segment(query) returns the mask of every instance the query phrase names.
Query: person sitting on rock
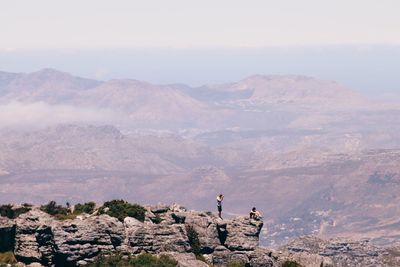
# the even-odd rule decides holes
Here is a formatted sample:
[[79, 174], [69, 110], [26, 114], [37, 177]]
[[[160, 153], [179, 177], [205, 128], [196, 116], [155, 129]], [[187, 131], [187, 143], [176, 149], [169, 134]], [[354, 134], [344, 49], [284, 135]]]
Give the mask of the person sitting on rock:
[[223, 194], [219, 194], [217, 197], [217, 206], [219, 217], [220, 218], [222, 219], [222, 202], [224, 198], [224, 195]]
[[263, 219], [262, 218], [262, 216], [261, 213], [255, 208], [257, 207], [253, 207], [251, 211], [250, 212], [250, 219], [259, 220]]

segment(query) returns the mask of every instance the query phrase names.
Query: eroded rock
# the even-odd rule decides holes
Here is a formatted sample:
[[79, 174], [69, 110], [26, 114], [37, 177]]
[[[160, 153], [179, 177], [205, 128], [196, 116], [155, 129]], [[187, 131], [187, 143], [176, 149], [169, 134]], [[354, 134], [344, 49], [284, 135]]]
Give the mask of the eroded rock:
[[271, 262], [266, 255], [254, 252], [258, 245], [258, 235], [263, 225], [242, 217], [223, 221], [213, 214], [209, 212], [188, 211], [183, 207], [176, 204], [169, 206], [160, 204], [155, 206], [148, 206], [144, 223], [134, 218], [126, 217], [123, 222], [107, 215], [81, 215], [75, 219], [71, 220], [60, 221], [43, 212], [37, 207], [13, 220], [1, 217], [0, 236], [4, 249], [13, 250], [17, 259], [24, 264], [35, 264], [45, 266], [82, 266], [91, 261], [101, 253], [111, 253], [116, 251], [133, 254], [148, 252], [157, 254], [162, 253], [171, 253], [178, 261], [180, 266], [194, 266], [205, 267], [207, 264], [195, 258], [188, 236], [187, 229], [189, 224], [198, 235], [200, 246], [200, 251], [209, 261], [217, 266], [224, 266], [230, 261], [238, 261], [251, 263], [255, 266], [262, 266], [260, 261]]

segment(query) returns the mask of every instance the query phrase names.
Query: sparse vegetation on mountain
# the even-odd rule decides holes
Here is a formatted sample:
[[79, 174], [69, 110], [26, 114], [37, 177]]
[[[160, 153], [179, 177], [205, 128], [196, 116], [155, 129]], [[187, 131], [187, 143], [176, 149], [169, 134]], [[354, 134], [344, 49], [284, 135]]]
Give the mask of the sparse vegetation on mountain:
[[162, 222], [163, 220], [158, 214], [153, 218], [151, 219], [153, 223], [158, 224]]
[[148, 253], [143, 253], [145, 254], [140, 254], [139, 256], [135, 257], [130, 260], [130, 266], [141, 267], [151, 266], [158, 267], [172, 267], [177, 266], [178, 262], [166, 255], [154, 256]]
[[85, 213], [89, 214], [93, 213], [96, 205], [94, 202], [86, 202], [88, 203], [81, 204], [79, 203], [74, 206], [74, 214], [78, 214]]
[[192, 249], [192, 252], [197, 256], [201, 255], [201, 247], [199, 237], [197, 232], [194, 228], [194, 227], [190, 225], [186, 225], [186, 230], [189, 241], [189, 243]]
[[143, 222], [145, 218], [146, 209], [143, 207], [137, 204], [133, 204], [126, 202], [128, 201], [120, 200], [113, 200], [111, 201], [105, 202], [101, 208], [99, 210], [99, 214], [106, 214], [110, 216], [114, 217], [121, 221], [122, 221], [127, 217], [132, 217], [138, 219], [138, 220]]
[[30, 209], [31, 208], [27, 205], [23, 205], [22, 207], [15, 208], [14, 209], [12, 205], [8, 204], [6, 205], [1, 205], [0, 208], [0, 216], [7, 217], [10, 219], [14, 219], [18, 217], [20, 215], [29, 211]]
[[41, 210], [53, 216], [57, 219], [60, 220], [73, 219], [77, 216], [70, 212], [69, 208], [65, 207], [64, 207], [61, 205], [56, 205], [58, 204], [54, 201], [50, 201], [49, 203], [40, 207]]
[[179, 263], [172, 258], [166, 255], [162, 255], [158, 256], [148, 253], [144, 253], [134, 257], [129, 256], [125, 256], [125, 257], [120, 254], [115, 254], [107, 256], [99, 256], [94, 263], [87, 266], [89, 267], [150, 267], [175, 267]]

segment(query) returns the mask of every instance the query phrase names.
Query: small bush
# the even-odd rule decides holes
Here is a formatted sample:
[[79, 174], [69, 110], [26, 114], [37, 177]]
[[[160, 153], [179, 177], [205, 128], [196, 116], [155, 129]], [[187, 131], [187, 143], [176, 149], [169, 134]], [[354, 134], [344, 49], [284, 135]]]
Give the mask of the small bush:
[[155, 216], [155, 217], [150, 220], [153, 222], [153, 223], [158, 224], [162, 222], [164, 220], [158, 215]]
[[282, 266], [283, 267], [301, 267], [303, 266], [299, 264], [295, 261], [293, 261], [287, 260], [289, 261], [285, 261]]
[[96, 258], [96, 259], [93, 263], [88, 265], [88, 267], [126, 267], [130, 266], [129, 263], [129, 258], [124, 260], [120, 254], [112, 254], [114, 255], [106, 256], [100, 255], [100, 256]]
[[86, 266], [91, 267], [176, 267], [178, 263], [172, 258], [166, 255], [156, 256], [148, 253], [144, 253], [134, 257], [128, 256], [127, 258], [123, 258], [121, 254], [116, 254], [109, 256], [100, 256], [91, 264]]
[[86, 202], [88, 203], [81, 204], [79, 203], [74, 206], [74, 214], [80, 214], [85, 213], [89, 214], [93, 213], [96, 205], [94, 202]]
[[73, 214], [71, 214], [70, 210], [67, 208], [57, 204], [55, 201], [50, 201], [49, 203], [40, 207], [41, 210], [55, 217], [56, 219], [61, 220], [73, 219], [77, 217]]
[[229, 263], [228, 261], [227, 267], [245, 267], [246, 265], [247, 264], [243, 261], [230, 261]]
[[29, 211], [30, 211], [31, 208], [27, 206], [25, 206], [17, 208], [14, 209], [13, 206], [8, 204], [9, 205], [4, 205], [0, 206], [0, 216], [2, 216], [6, 217], [10, 219], [14, 219], [18, 217], [20, 215]]
[[196, 255], [201, 255], [201, 248], [200, 241], [198, 235], [198, 234], [192, 225], [186, 225], [186, 230], [189, 243], [192, 249], [192, 252]]
[[133, 258], [129, 261], [130, 265], [130, 266], [139, 267], [149, 267], [147, 266], [156, 267], [175, 267], [179, 263], [172, 258], [166, 255], [154, 256], [148, 253], [143, 253]]
[[9, 251], [7, 252], [0, 252], [0, 266], [2, 266], [2, 264], [13, 264], [17, 263], [17, 261], [15, 257], [13, 252]]
[[123, 200], [113, 200], [111, 201], [105, 202], [103, 206], [99, 209], [99, 214], [108, 214], [108, 215], [116, 218], [121, 221], [122, 221], [126, 218], [124, 217], [132, 217], [138, 219], [138, 220], [143, 222], [145, 220], [145, 216], [146, 210], [145, 208], [137, 204], [131, 204]]
[[53, 215], [53, 216], [58, 214], [62, 214], [64, 215], [68, 214], [68, 209], [60, 205], [56, 205], [58, 204], [54, 201], [50, 201], [48, 204], [44, 205], [42, 205], [40, 209], [45, 212], [49, 214], [49, 215]]

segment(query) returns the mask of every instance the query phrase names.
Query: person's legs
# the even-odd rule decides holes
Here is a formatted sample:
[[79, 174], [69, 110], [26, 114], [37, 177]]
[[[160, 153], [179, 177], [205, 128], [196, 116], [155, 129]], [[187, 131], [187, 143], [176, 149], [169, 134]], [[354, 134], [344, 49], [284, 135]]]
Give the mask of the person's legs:
[[221, 216], [222, 211], [222, 206], [218, 206], [218, 213], [220, 218], [222, 219], [222, 216], [221, 218], [222, 215]]

